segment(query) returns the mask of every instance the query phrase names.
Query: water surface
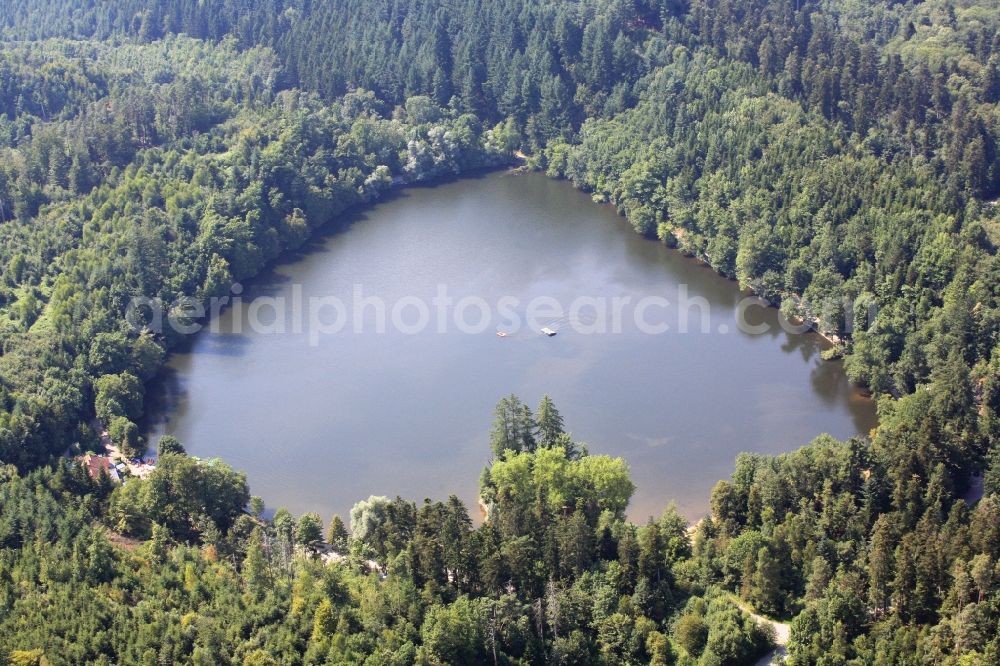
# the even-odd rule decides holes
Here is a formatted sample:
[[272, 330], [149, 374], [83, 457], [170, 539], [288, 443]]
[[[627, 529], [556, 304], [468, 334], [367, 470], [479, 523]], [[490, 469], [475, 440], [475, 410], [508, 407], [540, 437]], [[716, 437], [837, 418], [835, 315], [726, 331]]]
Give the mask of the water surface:
[[[578, 317], [544, 320], [560, 332], [552, 339], [525, 327], [505, 338], [498, 337], [499, 315], [479, 334], [462, 333], [452, 324], [410, 335], [387, 326], [385, 334], [374, 333], [375, 315], [369, 310], [361, 334], [351, 325], [311, 346], [308, 331], [296, 332], [290, 318], [284, 335], [251, 330], [247, 308], [227, 310], [217, 321], [219, 331], [198, 334], [187, 352], [176, 354], [150, 399], [150, 441], [165, 433], [177, 434], [192, 455], [219, 456], [248, 474], [253, 493], [295, 512], [346, 513], [353, 503], [372, 494], [441, 499], [454, 492], [474, 508], [479, 472], [489, 457], [488, 437], [494, 403], [512, 391], [534, 406], [544, 393], [550, 393], [576, 439], [587, 443], [591, 451], [622, 456], [629, 462], [637, 489], [630, 512], [636, 521], [657, 513], [672, 499], [690, 519], [706, 513], [711, 485], [730, 475], [735, 455], [742, 451], [774, 453], [796, 449], [823, 431], [842, 438], [868, 432], [875, 424], [873, 406], [847, 380], [839, 364], [819, 360], [825, 343], [815, 334], [793, 335], [779, 329], [776, 310], [752, 309], [752, 320], [772, 324], [763, 336], [739, 332], [736, 323], [737, 286], [683, 255], [637, 236], [611, 208], [597, 205], [567, 184], [536, 175], [491, 174], [436, 186], [404, 190], [320, 236], [304, 251], [246, 287], [243, 297], [284, 297], [337, 296], [350, 307], [356, 285], [390, 305], [407, 296], [430, 303], [443, 284], [454, 301], [472, 295], [494, 304], [502, 297], [518, 298], [521, 318], [530, 299], [546, 295], [567, 306], [580, 295], [596, 298], [660, 296], [677, 304], [679, 284], [711, 304], [708, 331], [700, 330], [700, 309], [691, 309], [689, 333], [678, 332], [678, 306], [648, 308], [646, 321], [671, 325], [671, 331], [654, 335], [640, 331], [626, 309], [621, 334], [586, 334], [573, 329], [593, 323], [593, 309], [583, 309]], [[477, 310], [470, 309], [465, 320], [475, 323]], [[416, 322], [416, 310], [408, 311], [406, 322]]]

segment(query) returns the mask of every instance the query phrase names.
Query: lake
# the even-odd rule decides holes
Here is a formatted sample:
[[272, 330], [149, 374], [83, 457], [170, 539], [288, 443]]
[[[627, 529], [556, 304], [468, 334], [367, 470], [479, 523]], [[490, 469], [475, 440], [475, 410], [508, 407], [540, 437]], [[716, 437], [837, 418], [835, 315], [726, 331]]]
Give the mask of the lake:
[[[868, 432], [875, 424], [874, 406], [847, 379], [839, 363], [819, 360], [827, 343], [815, 334], [786, 333], [778, 324], [778, 311], [748, 304], [735, 283], [660, 243], [640, 238], [611, 207], [598, 205], [569, 184], [539, 175], [494, 172], [430, 187], [407, 188], [321, 233], [296, 255], [244, 287], [240, 306], [227, 309], [181, 353], [175, 354], [147, 398], [150, 445], [164, 432], [177, 435], [192, 455], [221, 458], [247, 473], [252, 490], [272, 506], [346, 516], [353, 503], [372, 494], [438, 500], [457, 493], [474, 513], [479, 473], [490, 457], [489, 432], [496, 400], [512, 392], [534, 407], [544, 393], [553, 398], [575, 440], [586, 442], [591, 452], [625, 457], [637, 487], [629, 515], [640, 522], [672, 501], [692, 520], [707, 512], [711, 486], [731, 473], [735, 455], [742, 451], [776, 453], [796, 449], [824, 431], [840, 438]], [[738, 326], [741, 311], [753, 325], [767, 324], [766, 333], [749, 333]], [[380, 327], [379, 303], [385, 304], [385, 325]], [[541, 325], [557, 332], [552, 338], [538, 332]]]

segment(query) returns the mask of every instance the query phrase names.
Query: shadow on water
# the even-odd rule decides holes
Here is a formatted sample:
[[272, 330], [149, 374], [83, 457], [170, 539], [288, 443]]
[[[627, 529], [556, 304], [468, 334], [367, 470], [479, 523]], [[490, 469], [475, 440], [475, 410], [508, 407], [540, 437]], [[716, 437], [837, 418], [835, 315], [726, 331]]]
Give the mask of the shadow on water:
[[811, 361], [824, 349], [824, 342], [820, 336], [814, 332], [809, 331], [803, 334], [797, 334], [789, 335], [787, 339], [781, 346], [782, 351], [789, 353], [797, 350], [805, 363]]
[[877, 420], [871, 398], [861, 389], [852, 383], [845, 372], [842, 360], [818, 361], [810, 374], [810, 381], [813, 392], [823, 403], [832, 406], [845, 402], [850, 407], [861, 405], [870, 409], [848, 409], [858, 433], [866, 435], [877, 426]]
[[385, 194], [376, 201], [349, 209], [329, 222], [316, 229], [300, 247], [287, 250], [278, 256], [271, 265], [256, 276], [244, 282], [242, 296], [245, 302], [257, 297], [278, 295], [283, 290], [283, 286], [292, 281], [292, 277], [281, 270], [310, 258], [330, 252], [329, 242], [345, 234], [358, 224], [369, 221], [373, 208], [378, 205], [409, 197], [405, 189], [394, 189]]
[[815, 395], [827, 405], [836, 405], [851, 388], [840, 363], [835, 361], [824, 361], [815, 365], [810, 374], [810, 382]]
[[[248, 334], [225, 331], [231, 321], [232, 311], [230, 307], [224, 307], [216, 321], [206, 321], [198, 332], [182, 338], [171, 350], [166, 363], [146, 387], [145, 408], [139, 423], [140, 429], [147, 433], [160, 429], [174, 419], [183, 418], [187, 408], [189, 394], [181, 378], [187, 373], [196, 355], [240, 358], [248, 353], [253, 341]], [[275, 297], [281, 295], [294, 278], [282, 270], [315, 256], [330, 252], [330, 243], [356, 226], [369, 221], [377, 206], [410, 198], [414, 190], [428, 189], [461, 179], [471, 181], [482, 180], [496, 173], [497, 169], [493, 168], [456, 176], [447, 176], [428, 182], [396, 187], [382, 194], [377, 200], [357, 205], [348, 209], [315, 230], [299, 248], [286, 250], [259, 274], [241, 283], [242, 290], [239, 294], [244, 304], [261, 297]]]
[[[142, 432], [147, 433], [157, 430], [166, 424], [177, 415], [183, 413], [188, 397], [187, 391], [183, 387], [178, 370], [166, 364], [152, 381], [148, 384], [144, 402], [145, 407], [143, 415], [138, 424]], [[150, 442], [150, 446], [155, 446], [156, 442]]]
[[262, 296], [271, 296], [279, 294], [283, 286], [293, 279], [281, 270], [314, 257], [331, 252], [330, 242], [344, 235], [358, 225], [370, 221], [377, 207], [411, 198], [414, 191], [433, 189], [445, 184], [461, 181], [474, 182], [488, 178], [504, 168], [488, 168], [464, 174], [443, 176], [429, 181], [409, 184], [390, 189], [371, 202], [362, 203], [347, 209], [333, 219], [314, 230], [306, 241], [298, 248], [286, 250], [275, 259], [271, 265], [256, 276], [245, 281], [243, 294], [244, 300]]
[[209, 332], [204, 335], [204, 339], [199, 345], [196, 353], [218, 356], [239, 357], [245, 355], [252, 344], [250, 337], [244, 334], [222, 333], [213, 333]]

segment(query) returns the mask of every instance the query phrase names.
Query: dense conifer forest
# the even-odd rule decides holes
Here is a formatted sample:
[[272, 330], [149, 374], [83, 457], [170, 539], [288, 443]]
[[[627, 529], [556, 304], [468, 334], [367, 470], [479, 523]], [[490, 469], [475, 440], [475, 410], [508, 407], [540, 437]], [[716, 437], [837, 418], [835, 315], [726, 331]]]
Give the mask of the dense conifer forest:
[[[1000, 352], [1000, 220], [1000, 6], [993, 0], [583, 0], [560, 2], [441, 0], [4, 0], [0, 16], [0, 664], [140, 663], [145, 664], [752, 664], [777, 638], [761, 615], [791, 623], [787, 664], [1000, 664]], [[369, 497], [342, 518], [268, 510], [224, 461], [196, 461], [172, 438], [146, 443], [138, 436], [144, 393], [179, 338], [137, 331], [124, 315], [132, 297], [207, 299], [256, 274], [349, 208], [376, 200], [394, 184], [426, 181], [515, 162], [515, 156], [616, 206], [639, 233], [695, 256], [833, 338], [850, 374], [878, 400], [879, 426], [870, 436], [843, 442], [824, 436], [778, 457], [744, 454], [711, 492], [711, 515], [691, 529], [672, 507], [640, 526], [625, 519], [632, 488], [626, 461], [586, 452], [546, 397], [535, 410], [513, 395], [500, 400], [480, 487], [485, 519], [455, 498], [441, 502]], [[102, 425], [126, 453], [157, 449], [157, 471], [119, 486], [63, 454], [98, 449]]]

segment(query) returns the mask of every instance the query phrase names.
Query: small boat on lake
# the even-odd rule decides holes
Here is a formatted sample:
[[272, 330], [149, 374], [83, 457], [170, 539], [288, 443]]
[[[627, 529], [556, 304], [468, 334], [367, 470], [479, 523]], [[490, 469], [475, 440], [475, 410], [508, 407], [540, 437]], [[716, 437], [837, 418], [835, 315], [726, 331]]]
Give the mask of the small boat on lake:
[[556, 331], [548, 327], [542, 327], [541, 332], [547, 336], [551, 337], [556, 335]]

